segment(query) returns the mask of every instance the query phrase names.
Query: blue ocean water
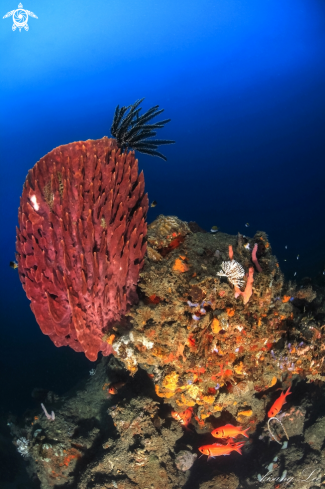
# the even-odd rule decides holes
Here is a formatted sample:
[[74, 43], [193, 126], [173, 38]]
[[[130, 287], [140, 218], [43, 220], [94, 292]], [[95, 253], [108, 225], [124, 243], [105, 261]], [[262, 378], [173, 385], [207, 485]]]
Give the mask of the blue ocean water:
[[14, 258], [17, 214], [22, 187], [28, 170], [44, 155], [57, 146], [78, 140], [97, 139], [109, 134], [116, 105], [128, 105], [145, 96], [143, 111], [157, 104], [166, 110], [161, 117], [173, 119], [160, 133], [159, 138], [175, 139], [176, 144], [162, 148], [168, 162], [138, 153], [140, 167], [144, 170], [149, 199], [158, 201], [157, 207], [149, 210], [149, 222], [161, 214], [178, 216], [181, 220], [194, 221], [207, 230], [215, 224], [224, 232], [232, 234], [239, 232], [253, 236], [257, 230], [265, 231], [287, 279], [310, 277], [322, 279], [325, 266], [324, 191], [325, 159], [325, 3], [319, 0], [199, 0], [163, 0], [90, 1], [82, 0], [76, 2], [24, 0], [23, 8], [32, 11], [38, 18], [28, 17], [29, 31], [12, 31], [13, 17], [2, 18], [6, 13], [18, 8], [17, 1], [6, 0], [1, 3], [0, 52], [0, 136], [1, 300], [0, 358], [1, 378], [0, 413], [20, 413], [32, 404], [30, 393], [34, 387], [44, 387], [62, 393], [93, 367], [83, 356], [65, 348], [58, 349], [41, 332], [34, 318], [16, 272], [8, 266]]

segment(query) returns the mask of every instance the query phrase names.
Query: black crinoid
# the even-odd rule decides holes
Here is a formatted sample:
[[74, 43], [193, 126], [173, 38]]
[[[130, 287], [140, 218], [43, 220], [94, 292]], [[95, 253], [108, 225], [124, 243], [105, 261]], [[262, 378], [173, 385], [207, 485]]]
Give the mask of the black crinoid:
[[121, 107], [117, 106], [115, 112], [113, 122], [111, 128], [111, 134], [116, 138], [118, 145], [122, 151], [128, 148], [147, 154], [159, 157], [167, 161], [167, 158], [157, 150], [159, 145], [172, 144], [176, 141], [168, 140], [148, 139], [157, 135], [155, 130], [163, 127], [172, 119], [168, 119], [152, 124], [146, 124], [152, 119], [164, 111], [164, 109], [158, 110], [159, 106], [157, 105], [151, 108], [141, 116], [139, 114], [142, 109], [138, 107], [145, 98], [138, 100], [132, 105], [125, 107]]

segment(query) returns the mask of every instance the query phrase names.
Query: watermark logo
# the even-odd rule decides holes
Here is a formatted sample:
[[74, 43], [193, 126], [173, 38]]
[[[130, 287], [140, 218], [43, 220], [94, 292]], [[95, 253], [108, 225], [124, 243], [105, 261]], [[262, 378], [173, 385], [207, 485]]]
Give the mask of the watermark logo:
[[28, 22], [28, 18], [29, 16], [38, 19], [38, 18], [33, 12], [23, 9], [23, 5], [19, 2], [18, 9], [10, 11], [5, 15], [4, 15], [3, 19], [11, 16], [13, 17], [13, 21], [12, 30], [14, 31], [18, 28], [20, 32], [23, 27], [27, 32], [29, 29], [29, 27], [27, 23]]
[[284, 471], [281, 477], [272, 476], [272, 471], [269, 471], [266, 475], [262, 477], [258, 477], [258, 479], [261, 484], [267, 482], [282, 483], [284, 487], [289, 484], [293, 482], [315, 482], [321, 480], [321, 475], [319, 470], [315, 469], [311, 471], [310, 469], [303, 469], [298, 475], [294, 475], [290, 477], [287, 477], [287, 470]]

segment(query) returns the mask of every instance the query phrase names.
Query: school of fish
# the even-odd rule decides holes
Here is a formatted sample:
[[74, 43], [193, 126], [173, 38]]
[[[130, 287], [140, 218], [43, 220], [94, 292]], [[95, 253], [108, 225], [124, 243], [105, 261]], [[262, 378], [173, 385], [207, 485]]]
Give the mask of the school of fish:
[[[240, 454], [242, 454], [241, 449], [244, 446], [245, 442], [234, 442], [234, 438], [240, 435], [248, 438], [247, 432], [249, 428], [243, 430], [241, 426], [235, 426], [231, 424], [227, 424], [213, 430], [211, 433], [213, 437], [228, 442], [225, 444], [219, 443], [215, 443], [199, 447], [198, 449], [203, 455], [207, 455], [208, 459], [223, 455], [230, 455], [231, 451], [236, 451]], [[286, 401], [286, 397], [292, 393], [289, 387], [285, 393], [281, 392], [280, 396], [277, 398], [268, 412], [268, 417], [275, 417], [281, 410], [283, 405]], [[193, 408], [189, 408], [184, 411], [179, 413], [174, 411], [171, 412], [172, 417], [179, 422], [186, 428], [187, 428], [191, 420], [193, 412]]]

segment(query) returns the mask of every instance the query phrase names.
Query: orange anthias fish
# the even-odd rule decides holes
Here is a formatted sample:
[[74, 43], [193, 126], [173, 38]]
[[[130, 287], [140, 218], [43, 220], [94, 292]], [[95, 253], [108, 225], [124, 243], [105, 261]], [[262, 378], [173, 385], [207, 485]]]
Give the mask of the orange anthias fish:
[[118, 390], [119, 389], [125, 385], [125, 382], [118, 382], [110, 385], [107, 392], [110, 394], [114, 395], [117, 394]]
[[171, 416], [176, 420], [178, 421], [186, 428], [190, 422], [192, 417], [193, 409], [191, 406], [184, 411], [179, 413], [174, 411], [171, 412]]
[[248, 438], [248, 435], [245, 433], [250, 429], [243, 430], [241, 426], [236, 427], [230, 424], [228, 424], [221, 427], [215, 429], [210, 433], [216, 438], [234, 438], [241, 434]]
[[199, 447], [199, 451], [203, 454], [208, 456], [208, 458], [223, 455], [230, 455], [231, 451], [236, 451], [240, 454], [242, 454], [241, 449], [241, 447], [246, 443], [242, 442], [239, 442], [235, 443], [229, 443], [226, 445], [224, 445], [216, 443]]
[[285, 393], [282, 392], [280, 396], [274, 403], [268, 413], [268, 417], [275, 417], [281, 410], [283, 405], [286, 401], [286, 396], [290, 395], [292, 393], [290, 390], [290, 386]]

